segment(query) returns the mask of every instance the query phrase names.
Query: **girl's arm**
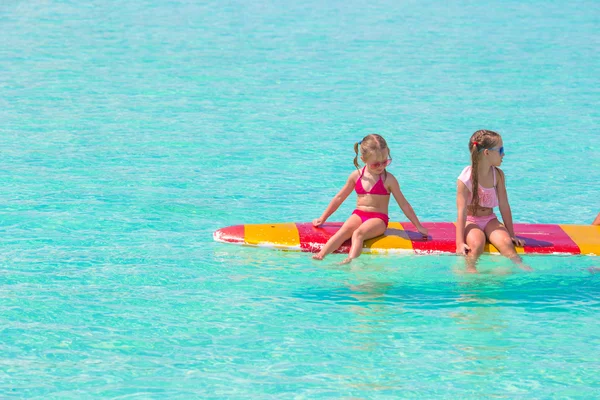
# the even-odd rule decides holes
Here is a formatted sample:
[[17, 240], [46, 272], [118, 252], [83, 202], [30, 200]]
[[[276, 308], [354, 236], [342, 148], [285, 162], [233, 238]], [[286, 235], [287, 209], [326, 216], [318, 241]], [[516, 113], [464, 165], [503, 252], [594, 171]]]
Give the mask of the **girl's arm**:
[[502, 218], [504, 224], [513, 242], [518, 246], [523, 246], [525, 242], [521, 239], [517, 239], [514, 232], [511, 209], [508, 201], [507, 192], [505, 184], [505, 176], [503, 172], [498, 168], [496, 169], [499, 173], [499, 177], [497, 187], [497, 191], [499, 203], [499, 208]]
[[467, 214], [467, 199], [469, 198], [470, 192], [466, 186], [461, 180], [457, 180], [457, 194], [456, 198], [457, 210], [456, 237], [456, 253], [459, 254], [466, 255], [470, 250], [469, 246], [465, 244], [465, 230]]
[[354, 171], [354, 172], [350, 174], [346, 183], [340, 191], [336, 194], [327, 207], [323, 213], [319, 218], [313, 220], [313, 226], [318, 226], [323, 224], [339, 207], [347, 198], [351, 194], [355, 187], [356, 181], [358, 175], [358, 171]]
[[390, 185], [391, 192], [399, 206], [405, 215], [415, 226], [420, 233], [426, 238], [428, 234], [428, 229], [422, 226], [412, 207], [401, 192], [397, 179], [393, 175], [389, 174], [387, 181], [389, 181]]

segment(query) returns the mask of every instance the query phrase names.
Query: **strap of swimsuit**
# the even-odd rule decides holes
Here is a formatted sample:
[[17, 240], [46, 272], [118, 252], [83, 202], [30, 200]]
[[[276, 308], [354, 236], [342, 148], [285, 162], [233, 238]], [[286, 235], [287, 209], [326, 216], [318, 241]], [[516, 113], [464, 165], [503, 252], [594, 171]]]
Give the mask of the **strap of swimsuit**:
[[387, 172], [388, 171], [384, 170], [384, 173], [381, 174], [380, 175], [379, 181], [381, 181], [384, 188], [387, 193], [387, 188], [385, 188], [385, 179], [383, 179], [384, 174], [385, 174], [385, 175], [387, 179]]

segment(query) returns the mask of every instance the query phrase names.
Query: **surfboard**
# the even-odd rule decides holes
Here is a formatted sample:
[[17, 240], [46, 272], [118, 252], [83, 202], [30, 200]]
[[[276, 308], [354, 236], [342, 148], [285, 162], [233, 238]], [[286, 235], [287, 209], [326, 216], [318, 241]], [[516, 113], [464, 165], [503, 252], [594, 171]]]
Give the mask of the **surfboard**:
[[[311, 222], [297, 223], [286, 223], [233, 225], [219, 229], [212, 234], [215, 241], [232, 244], [270, 248], [291, 251], [318, 252], [331, 236], [337, 232], [342, 225], [341, 222], [326, 223], [319, 227], [314, 227]], [[600, 226], [559, 224], [514, 224], [515, 235], [525, 241], [525, 245], [516, 249], [520, 254], [537, 254], [600, 255]], [[384, 235], [365, 241], [362, 253], [416, 253], [420, 254], [455, 253], [456, 248], [455, 239], [456, 226], [452, 222], [426, 222], [422, 224], [429, 230], [428, 239], [422, 237], [411, 222], [390, 222]], [[348, 239], [337, 252], [345, 253], [349, 251], [351, 243]], [[485, 253], [499, 253], [496, 248], [488, 243], [485, 248]]]

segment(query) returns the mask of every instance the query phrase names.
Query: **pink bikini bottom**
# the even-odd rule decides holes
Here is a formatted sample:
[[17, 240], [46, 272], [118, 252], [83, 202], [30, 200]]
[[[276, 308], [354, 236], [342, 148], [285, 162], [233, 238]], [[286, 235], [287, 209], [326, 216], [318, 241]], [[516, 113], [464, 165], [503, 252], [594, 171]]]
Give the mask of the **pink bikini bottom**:
[[487, 216], [474, 216], [468, 215], [466, 221], [469, 222], [475, 223], [481, 230], [485, 230], [485, 228], [489, 222], [497, 218], [497, 216], [493, 213]]
[[356, 209], [357, 210], [354, 210], [352, 214], [360, 217], [363, 223], [368, 220], [374, 218], [378, 218], [382, 220], [385, 224], [387, 229], [387, 227], [389, 222], [389, 218], [387, 214], [375, 212], [368, 212]]

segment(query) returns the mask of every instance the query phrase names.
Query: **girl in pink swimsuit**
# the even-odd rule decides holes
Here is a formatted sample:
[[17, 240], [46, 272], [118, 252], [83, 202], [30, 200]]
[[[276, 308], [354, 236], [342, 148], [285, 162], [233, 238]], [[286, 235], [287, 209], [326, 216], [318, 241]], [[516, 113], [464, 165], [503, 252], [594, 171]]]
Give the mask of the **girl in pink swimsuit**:
[[[352, 238], [352, 244], [348, 257], [341, 263], [347, 263], [358, 257], [361, 253], [364, 241], [381, 235], [385, 232], [389, 222], [388, 209], [391, 193], [403, 212], [423, 236], [427, 238], [428, 230], [422, 226], [414, 211], [400, 190], [398, 182], [394, 176], [386, 171], [386, 167], [391, 163], [389, 148], [384, 138], [376, 134], [366, 135], [360, 142], [354, 144], [355, 157], [353, 162], [357, 170], [350, 174], [345, 185], [332, 200], [321, 216], [312, 222], [315, 227], [322, 225], [339, 207], [354, 190], [357, 194], [357, 206], [352, 214], [339, 230], [328, 241], [318, 254], [312, 258], [320, 260], [337, 249], [348, 239]], [[358, 163], [359, 149], [361, 161], [366, 165], [361, 169]]]
[[[475, 263], [483, 251], [487, 240], [492, 243], [501, 253], [523, 269], [530, 270], [522, 261], [515, 249], [515, 245], [522, 247], [525, 242], [521, 239], [517, 238], [514, 233], [511, 211], [507, 196], [504, 173], [498, 168], [501, 164], [504, 156], [503, 142], [501, 136], [496, 132], [485, 130], [479, 130], [472, 135], [469, 141], [469, 148], [471, 156], [471, 165], [464, 168], [457, 181], [457, 207], [458, 215], [456, 227], [456, 253], [467, 256], [467, 271], [476, 272]], [[494, 206], [499, 208], [504, 224], [500, 223], [493, 211]]]

